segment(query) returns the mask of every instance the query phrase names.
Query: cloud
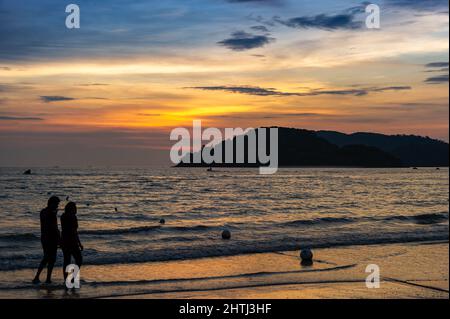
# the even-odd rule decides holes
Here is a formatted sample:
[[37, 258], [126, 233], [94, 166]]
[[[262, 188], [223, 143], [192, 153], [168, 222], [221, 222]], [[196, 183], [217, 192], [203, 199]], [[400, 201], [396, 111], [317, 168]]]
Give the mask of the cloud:
[[429, 73], [444, 72], [448, 72], [449, 70], [449, 69], [447, 66], [446, 68], [432, 69], [430, 69], [423, 72]]
[[356, 29], [360, 29], [363, 25], [362, 20], [356, 20], [358, 14], [361, 13], [361, 7], [357, 6], [349, 9], [342, 13], [333, 15], [321, 14], [313, 16], [302, 16], [284, 20], [278, 17], [274, 17], [274, 21], [278, 23], [291, 28], [306, 29], [314, 28], [333, 31], [331, 30], [345, 29], [349, 30]]
[[0, 65], [0, 70], [6, 71], [10, 71], [11, 69], [8, 67], [1, 67]]
[[335, 115], [316, 113], [278, 113], [256, 112], [246, 112], [244, 113], [232, 113], [224, 115], [210, 115], [206, 117], [209, 119], [238, 119], [242, 120], [253, 119], [271, 119], [294, 118], [317, 118], [330, 117]]
[[273, 88], [266, 88], [247, 86], [208, 86], [204, 87], [190, 87], [194, 89], [213, 91], [225, 91], [233, 93], [237, 93], [244, 94], [262, 96], [272, 96], [274, 95], [279, 96], [291, 94], [292, 93], [286, 93], [277, 91]]
[[41, 100], [47, 103], [53, 102], [64, 101], [71, 101], [76, 99], [74, 98], [62, 96], [40, 96]]
[[0, 121], [40, 121], [44, 120], [42, 118], [34, 117], [25, 117], [7, 116], [0, 116]]
[[426, 83], [431, 84], [437, 84], [449, 82], [449, 74], [444, 74], [446, 75], [441, 75], [427, 78], [425, 81]]
[[442, 9], [447, 8], [448, 10], [448, 0], [425, 0], [427, 1], [421, 0], [386, 0], [387, 4], [393, 5], [394, 6], [403, 7], [422, 10], [429, 11], [435, 9]]
[[21, 86], [14, 84], [4, 84], [0, 83], [0, 92], [7, 92], [14, 91], [20, 88], [21, 88]]
[[449, 76], [448, 71], [449, 63], [447, 62], [433, 62], [425, 65], [426, 69], [427, 68], [432, 70], [428, 70], [425, 72], [447, 72], [447, 74], [444, 74], [430, 77], [425, 80], [425, 83], [432, 84], [437, 84], [449, 82]]
[[282, 1], [280, 0], [226, 0], [227, 2], [232, 3], [253, 3], [270, 4], [279, 3]]
[[442, 68], [449, 67], [449, 62], [431, 62], [433, 63], [429, 63], [425, 65], [425, 67], [430, 68]]
[[82, 84], [77, 85], [79, 86], [107, 86], [110, 84], [100, 83], [86, 83]]
[[218, 42], [218, 44], [226, 47], [234, 51], [243, 51], [262, 47], [270, 43], [275, 41], [275, 39], [264, 35], [255, 35], [242, 31], [232, 33], [231, 38], [226, 39], [222, 41]]
[[372, 92], [399, 91], [413, 89], [409, 86], [396, 86], [380, 87], [376, 87], [357, 89], [328, 90], [311, 90], [308, 92], [303, 93], [289, 92], [283, 92], [279, 91], [274, 88], [264, 88], [253, 86], [206, 86], [202, 87], [190, 87], [193, 89], [205, 90], [210, 91], [223, 91], [227, 92], [251, 95], [258, 96], [296, 96], [303, 97], [310, 96], [333, 95], [365, 96]]
[[144, 117], [158, 117], [162, 115], [163, 114], [157, 113], [139, 113], [136, 115]]
[[257, 25], [259, 26], [252, 26], [251, 29], [258, 32], [263, 32], [267, 33], [270, 32], [268, 28], [267, 27], [262, 25]]

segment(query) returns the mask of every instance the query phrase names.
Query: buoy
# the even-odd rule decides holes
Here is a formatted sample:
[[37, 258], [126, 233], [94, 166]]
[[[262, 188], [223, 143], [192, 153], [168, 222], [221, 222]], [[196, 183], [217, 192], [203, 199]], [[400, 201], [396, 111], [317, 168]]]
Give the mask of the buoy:
[[312, 261], [313, 257], [313, 252], [309, 249], [302, 249], [300, 253], [300, 257], [302, 261]]
[[222, 239], [227, 240], [231, 239], [231, 232], [228, 230], [224, 230], [222, 233]]
[[31, 175], [32, 173], [31, 169], [26, 170], [23, 174], [26, 175]]
[[119, 212], [118, 211], [117, 207], [113, 208], [115, 209], [115, 212]]
[[165, 219], [161, 218], [163, 219], [160, 219], [159, 223], [161, 224], [165, 224]]

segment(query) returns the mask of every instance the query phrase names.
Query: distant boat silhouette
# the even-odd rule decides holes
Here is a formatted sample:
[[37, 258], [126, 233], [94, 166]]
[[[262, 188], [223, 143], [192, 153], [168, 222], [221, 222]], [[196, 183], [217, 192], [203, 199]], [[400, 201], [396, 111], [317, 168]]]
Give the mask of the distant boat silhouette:
[[24, 175], [31, 175], [32, 173], [31, 169], [26, 170], [23, 174]]

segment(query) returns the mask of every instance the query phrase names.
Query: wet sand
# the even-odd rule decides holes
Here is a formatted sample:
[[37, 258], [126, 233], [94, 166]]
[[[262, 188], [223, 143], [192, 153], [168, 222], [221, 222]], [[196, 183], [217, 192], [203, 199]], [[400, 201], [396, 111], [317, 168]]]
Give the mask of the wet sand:
[[[87, 266], [82, 269], [82, 286], [80, 290], [66, 292], [61, 282], [48, 286], [34, 286], [25, 281], [32, 277], [33, 269], [0, 273], [0, 278], [3, 283], [7, 282], [11, 289], [4, 287], [0, 289], [0, 298], [179, 298], [267, 298], [271, 299], [324, 298], [449, 298], [449, 243], [445, 242], [415, 243], [341, 247], [314, 250], [315, 263], [311, 266], [301, 266], [298, 251], [256, 254], [177, 261], [101, 266]], [[381, 279], [380, 288], [371, 290], [366, 287], [366, 266], [373, 263], [379, 266]], [[60, 269], [55, 269], [55, 281], [59, 281]]]

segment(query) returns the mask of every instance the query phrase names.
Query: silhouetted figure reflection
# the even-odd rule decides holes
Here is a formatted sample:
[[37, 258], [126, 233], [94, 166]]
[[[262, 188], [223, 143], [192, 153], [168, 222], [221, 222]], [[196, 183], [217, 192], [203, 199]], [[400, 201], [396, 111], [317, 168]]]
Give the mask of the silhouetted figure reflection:
[[46, 283], [51, 283], [51, 278], [53, 269], [56, 259], [58, 245], [60, 244], [60, 234], [58, 229], [57, 216], [58, 208], [60, 201], [59, 197], [52, 196], [48, 201], [47, 207], [40, 212], [41, 236], [41, 242], [44, 254], [33, 282], [35, 284], [40, 282], [40, 275], [46, 265], [47, 267], [47, 276]]
[[77, 208], [75, 202], [69, 202], [65, 207], [65, 212], [61, 216], [62, 242], [62, 246], [64, 258], [63, 267], [64, 279], [68, 278], [67, 277], [66, 267], [71, 263], [71, 257], [73, 257], [77, 266], [81, 268], [82, 262], [82, 256], [81, 252], [83, 248], [78, 235], [78, 222], [76, 214], [77, 214]]

